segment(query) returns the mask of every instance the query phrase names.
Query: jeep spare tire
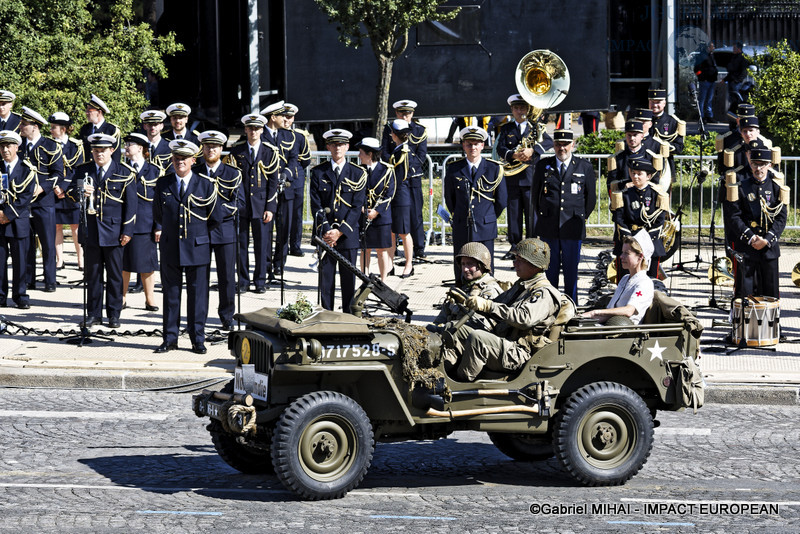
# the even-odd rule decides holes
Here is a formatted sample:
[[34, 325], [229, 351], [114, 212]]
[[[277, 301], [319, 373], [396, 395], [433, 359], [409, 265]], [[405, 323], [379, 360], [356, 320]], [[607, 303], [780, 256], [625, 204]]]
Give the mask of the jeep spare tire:
[[557, 422], [554, 444], [558, 459], [569, 474], [582, 483], [591, 486], [616, 485], [623, 484], [638, 472], [646, 461], [652, 449], [654, 424], [648, 407], [640, 396], [625, 386], [612, 382], [599, 382], [586, 385], [573, 393], [566, 401]]
[[337, 392], [321, 391], [308, 394], [298, 399], [286, 408], [276, 426], [272, 444], [272, 456], [275, 472], [285, 487], [302, 498], [312, 500], [340, 498], [359, 485], [371, 463], [374, 450], [374, 433], [369, 419], [363, 409], [353, 399]]

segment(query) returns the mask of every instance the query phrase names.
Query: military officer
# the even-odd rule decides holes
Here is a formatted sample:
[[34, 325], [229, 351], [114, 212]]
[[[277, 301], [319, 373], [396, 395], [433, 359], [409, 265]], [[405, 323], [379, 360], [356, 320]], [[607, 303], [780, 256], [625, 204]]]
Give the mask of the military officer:
[[169, 148], [169, 141], [162, 137], [161, 133], [166, 119], [166, 114], [157, 110], [147, 110], [140, 115], [142, 125], [148, 140], [149, 162], [157, 166], [165, 174], [172, 171], [169, 167], [171, 160], [171, 152]]
[[[347, 162], [345, 157], [352, 134], [345, 129], [332, 129], [323, 134], [327, 148], [331, 154], [331, 159], [312, 168], [309, 191], [312, 213], [319, 214], [315, 219], [318, 226], [315, 231], [327, 244], [334, 248], [351, 263], [355, 264], [359, 245], [359, 221], [365, 201], [367, 174], [364, 168]], [[326, 254], [319, 260], [321, 305], [324, 309], [333, 310], [335, 294], [335, 276], [338, 262], [330, 255]], [[341, 285], [342, 308], [344, 312], [349, 312], [351, 302], [355, 292], [355, 275], [339, 266], [339, 277]]]
[[[494, 257], [494, 240], [497, 236], [497, 219], [507, 206], [507, 193], [502, 166], [497, 162], [480, 156], [489, 134], [483, 129], [475, 126], [470, 126], [461, 130], [462, 147], [467, 157], [452, 161], [446, 168], [443, 186], [445, 204], [451, 215], [454, 253], [460, 250], [464, 244], [474, 241], [483, 243], [490, 252], [490, 258]], [[458, 266], [454, 263], [456, 282], [460, 284], [461, 276]]]
[[[654, 245], [654, 250], [652, 258], [649, 262], [649, 269], [648, 273], [652, 278], [656, 277], [658, 270], [658, 260], [665, 255], [665, 250], [661, 235], [663, 231], [663, 226], [669, 211], [669, 198], [667, 194], [661, 191], [651, 184], [650, 177], [655, 173], [655, 169], [650, 161], [645, 158], [629, 158], [627, 165], [632, 186], [620, 191], [612, 192], [611, 199], [612, 218], [615, 224], [614, 245], [614, 252], [618, 262], [622, 247], [624, 237], [634, 235], [639, 229], [645, 229], [650, 235]], [[618, 264], [617, 272], [621, 272], [621, 264]]]
[[12, 111], [13, 106], [16, 96], [13, 92], [5, 90], [0, 90], [0, 131], [5, 130], [19, 132], [20, 115]]
[[[754, 115], [742, 115], [737, 118], [737, 128], [717, 137], [716, 146], [718, 151], [717, 168], [722, 178], [728, 170], [734, 170], [749, 165], [746, 153], [749, 149], [749, 144], [754, 141], [760, 140], [766, 148], [772, 148], [772, 143], [760, 134], [759, 119]], [[750, 113], [750, 104], [738, 106], [744, 111]], [[746, 110], [742, 106], [747, 106]]]
[[266, 293], [267, 276], [271, 267], [272, 227], [273, 217], [277, 207], [277, 195], [280, 166], [279, 159], [279, 150], [276, 146], [262, 142], [261, 136], [267, 120], [260, 114], [247, 114], [241, 120], [245, 127], [246, 141], [233, 147], [228, 160], [229, 164], [238, 168], [242, 174], [242, 183], [245, 202], [239, 218], [239, 249], [238, 268], [239, 282], [238, 291], [247, 291], [250, 283], [249, 262], [249, 237], [252, 229], [255, 260], [253, 279], [256, 293]]
[[546, 272], [547, 278], [553, 286], [558, 287], [559, 273], [564, 272], [564, 293], [572, 298], [573, 302], [577, 302], [578, 267], [582, 241], [585, 237], [585, 223], [596, 206], [596, 179], [592, 164], [584, 159], [573, 157], [574, 139], [572, 130], [555, 130], [554, 135], [556, 156], [541, 159], [536, 167], [533, 179], [534, 204], [537, 214], [536, 235], [548, 244], [551, 256], [550, 264]]
[[642, 122], [643, 136], [641, 143], [645, 148], [655, 154], [661, 155], [664, 158], [669, 157], [670, 145], [656, 136], [652, 135], [653, 113], [651, 109], [647, 108], [638, 108], [634, 110], [631, 118]]
[[737, 295], [743, 297], [755, 295], [779, 298], [779, 278], [778, 265], [780, 254], [779, 241], [786, 224], [790, 189], [783, 184], [783, 179], [771, 167], [772, 151], [757, 145], [749, 150], [749, 167], [736, 174], [735, 182], [727, 184], [727, 196], [723, 206], [726, 213], [726, 223], [730, 225], [728, 232], [733, 241], [733, 250], [742, 254], [743, 259], [737, 269], [739, 284]]
[[[422, 191], [422, 183], [423, 171], [427, 155], [427, 133], [426, 128], [417, 122], [412, 120], [417, 106], [416, 102], [412, 100], [400, 100], [393, 103], [393, 107], [397, 119], [407, 122], [409, 127], [407, 139], [408, 156], [412, 161], [410, 166], [415, 171], [408, 176], [411, 198], [411, 230], [410, 234], [413, 240], [413, 252], [415, 258], [423, 259], [427, 257], [425, 251], [425, 230], [423, 220], [423, 211], [424, 203]], [[393, 130], [391, 121], [384, 126], [381, 144], [381, 156], [383, 160], [388, 162], [398, 144], [391, 137]]]
[[85, 213], [86, 223], [79, 228], [79, 237], [85, 253], [85, 268], [84, 275], [87, 286], [87, 316], [84, 327], [89, 327], [101, 323], [104, 285], [105, 278], [106, 311], [109, 328], [119, 328], [123, 297], [122, 277], [123, 265], [123, 247], [127, 245], [134, 233], [137, 205], [137, 195], [133, 169], [125, 164], [113, 161], [112, 154], [117, 141], [114, 136], [103, 134], [94, 134], [89, 137], [93, 161], [80, 166], [75, 171], [76, 177], [84, 178], [83, 191], [78, 187], [77, 179], [71, 183], [65, 195], [72, 201], [79, 201], [82, 193], [88, 199], [92, 199]]
[[294, 210], [294, 201], [296, 190], [293, 183], [296, 178], [296, 171], [300, 166], [298, 161], [300, 145], [295, 132], [286, 128], [285, 106], [283, 100], [266, 107], [261, 113], [268, 119], [262, 134], [262, 141], [275, 146], [279, 147], [279, 175], [277, 209], [275, 216], [275, 225], [276, 235], [274, 253], [272, 257], [272, 270], [269, 274], [269, 280], [274, 281], [282, 276], [285, 263], [289, 250], [289, 230], [293, 224]]
[[16, 132], [9, 130], [1, 130], [0, 136], [0, 200], [0, 307], [7, 307], [8, 283], [8, 259], [12, 264], [12, 299], [18, 309], [30, 309], [26, 287], [27, 251], [31, 244], [30, 219], [30, 203], [34, 193], [37, 174], [35, 169], [30, 162], [21, 160], [18, 156], [18, 150], [23, 140]]
[[173, 103], [166, 108], [166, 113], [170, 120], [171, 126], [171, 130], [162, 134], [168, 142], [177, 139], [184, 139], [189, 141], [196, 145], [199, 143], [198, 138], [198, 132], [193, 130], [191, 131], [187, 129], [188, 119], [191, 112], [191, 107], [182, 103]]
[[389, 254], [392, 246], [392, 234], [391, 230], [392, 216], [391, 202], [396, 192], [396, 179], [393, 168], [380, 160], [380, 142], [375, 138], [365, 136], [358, 145], [360, 163], [367, 171], [367, 179], [364, 208], [360, 226], [360, 233], [362, 245], [361, 268], [365, 273], [369, 272], [371, 251], [375, 248], [381, 279], [384, 282], [393, 268], [392, 259]]
[[292, 185], [294, 192], [292, 224], [289, 230], [290, 234], [289, 243], [289, 255], [300, 257], [304, 256], [301, 247], [303, 228], [303, 215], [306, 175], [311, 159], [309, 144], [309, 132], [295, 127], [294, 123], [296, 115], [299, 111], [298, 107], [289, 103], [284, 103], [285, 127], [295, 133], [295, 137], [298, 144], [298, 155], [296, 167], [292, 169], [293, 176]]
[[221, 161], [222, 150], [227, 142], [227, 137], [221, 132], [214, 130], [208, 130], [199, 134], [199, 138], [202, 145], [204, 163], [194, 166], [193, 172], [215, 181], [218, 196], [217, 201], [223, 216], [220, 224], [211, 230], [211, 245], [215, 260], [219, 298], [218, 313], [223, 330], [231, 330], [233, 325], [233, 315], [235, 311], [237, 244], [237, 225], [239, 209], [245, 202], [244, 191], [241, 185], [242, 179], [241, 171]]
[[669, 169], [670, 183], [662, 179], [658, 183], [662, 190], [669, 193], [672, 179], [675, 175], [674, 155], [682, 153], [684, 145], [684, 137], [686, 133], [686, 122], [665, 111], [666, 101], [666, 89], [650, 89], [648, 93], [649, 99], [649, 106], [653, 113], [652, 136], [657, 138], [669, 144], [669, 150], [670, 154], [664, 166], [664, 170]]
[[505, 168], [504, 177], [508, 194], [507, 218], [508, 224], [508, 239], [512, 249], [503, 256], [504, 260], [511, 259], [511, 253], [521, 239], [532, 236], [535, 223], [535, 213], [531, 211], [531, 188], [533, 181], [534, 169], [541, 155], [552, 146], [552, 139], [544, 132], [540, 142], [538, 126], [529, 120], [530, 105], [518, 94], [513, 94], [507, 99], [514, 120], [501, 126], [497, 139], [497, 157], [504, 161]]
[[[471, 242], [464, 245], [456, 256], [456, 260], [459, 264], [462, 272], [462, 284], [459, 288], [468, 296], [478, 296], [486, 299], [493, 300], [503, 291], [497, 280], [493, 277], [490, 269], [491, 257], [488, 249], [482, 243]], [[452, 297], [448, 296], [443, 303], [440, 312], [433, 321], [433, 325], [440, 325], [459, 320], [463, 314], [463, 308]], [[481, 316], [474, 316], [467, 324], [475, 328], [482, 328], [486, 330], [491, 330], [492, 324]], [[439, 331], [441, 327], [433, 326], [429, 330], [434, 332]]]
[[[33, 201], [31, 207], [31, 222], [33, 233], [39, 236], [42, 252], [42, 259], [44, 274], [45, 292], [54, 292], [56, 288], [55, 219], [55, 195], [54, 188], [58, 182], [64, 178], [64, 166], [61, 146], [53, 140], [41, 135], [41, 128], [48, 123], [38, 112], [23, 106], [20, 127], [20, 134], [25, 140], [21, 148], [21, 157], [29, 161], [36, 169], [37, 175]], [[27, 283], [29, 289], [35, 289], [36, 269], [36, 248], [31, 234], [32, 244], [28, 249]]]
[[69, 135], [73, 131], [72, 120], [65, 112], [56, 112], [49, 117], [51, 135], [54, 141], [60, 145], [63, 156], [64, 170], [64, 178], [55, 185], [53, 189], [55, 196], [55, 220], [56, 224], [55, 233], [56, 268], [60, 270], [64, 266], [62, 225], [66, 224], [70, 226], [71, 233], [77, 256], [78, 269], [83, 271], [83, 252], [78, 240], [78, 228], [80, 220], [80, 204], [69, 200], [65, 198], [65, 193], [74, 178], [74, 169], [86, 162], [86, 158], [82, 141]]
[[642, 121], [632, 119], [625, 122], [625, 136], [624, 147], [620, 148], [613, 157], [608, 160], [608, 185], [609, 193], [622, 190], [631, 185], [627, 163], [628, 159], [643, 158], [649, 161], [657, 171], [653, 174], [651, 182], [660, 184], [661, 171], [663, 167], [663, 158], [657, 153], [647, 149], [643, 144], [644, 137]]
[[174, 172], [161, 177], [156, 184], [154, 202], [154, 216], [158, 229], [156, 235], [161, 254], [161, 278], [163, 290], [163, 343], [156, 349], [155, 353], [164, 353], [178, 348], [178, 338], [180, 330], [180, 319], [182, 280], [185, 275], [187, 298], [187, 329], [194, 353], [205, 354], [205, 327], [208, 311], [209, 281], [209, 267], [211, 259], [211, 231], [221, 221], [222, 211], [218, 206], [214, 180], [193, 172], [192, 167], [196, 161], [194, 156], [200, 149], [191, 141], [177, 139], [170, 142]]
[[[403, 272], [399, 277], [406, 278], [414, 275], [413, 260], [413, 252], [416, 238], [413, 233], [415, 222], [413, 191], [412, 185], [415, 176], [421, 173], [418, 160], [414, 155], [409, 145], [410, 125], [406, 120], [396, 119], [391, 124], [392, 129], [391, 136], [395, 147], [389, 160], [389, 167], [393, 169], [396, 184], [395, 191], [391, 204], [392, 214], [392, 231], [396, 237], [402, 239], [405, 262]], [[396, 249], [397, 240], [392, 248]], [[389, 254], [393, 256], [394, 252]]]
[[520, 242], [514, 255], [514, 266], [518, 279], [511, 288], [492, 300], [479, 296], [470, 296], [466, 301], [466, 307], [483, 315], [495, 325], [490, 332], [465, 326], [456, 333], [456, 350], [461, 354], [455, 374], [459, 380], [470, 382], [475, 380], [485, 367], [489, 371], [510, 373], [517, 370], [528, 361], [534, 351], [550, 343], [547, 335], [562, 306], [570, 306], [574, 316], [574, 304], [562, 300], [562, 294], [547, 281], [544, 271], [548, 266], [550, 257], [548, 245], [535, 237]]
[[88, 138], [89, 136], [97, 133], [101, 133], [115, 137], [116, 141], [112, 157], [115, 161], [119, 161], [121, 157], [121, 132], [117, 126], [106, 121], [104, 116], [110, 113], [110, 110], [104, 101], [97, 96], [92, 94], [85, 107], [87, 122], [79, 129], [79, 136], [82, 140], [84, 145], [84, 154], [91, 154], [91, 145]]

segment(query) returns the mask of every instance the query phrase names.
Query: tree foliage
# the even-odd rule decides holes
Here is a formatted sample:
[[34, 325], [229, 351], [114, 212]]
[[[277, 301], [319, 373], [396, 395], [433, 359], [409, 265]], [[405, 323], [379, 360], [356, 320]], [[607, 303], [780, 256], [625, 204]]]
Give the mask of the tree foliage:
[[365, 38], [369, 39], [374, 54], [379, 64], [380, 74], [377, 90], [377, 107], [374, 115], [376, 136], [382, 124], [386, 122], [392, 67], [393, 63], [407, 47], [409, 36], [409, 29], [422, 22], [430, 20], [446, 21], [454, 18], [461, 10], [440, 11], [439, 6], [445, 0], [314, 0], [320, 8], [328, 17], [329, 21], [338, 25], [339, 40], [347, 46], [357, 48], [361, 46]]
[[781, 147], [784, 154], [796, 155], [800, 150], [800, 80], [798, 76], [800, 69], [800, 53], [793, 51], [786, 40], [769, 47], [767, 53], [754, 58], [754, 62], [759, 68], [755, 76], [756, 86], [750, 98], [758, 111], [762, 133], [767, 137], [772, 139], [773, 143]]
[[[182, 49], [172, 34], [156, 37], [147, 23], [133, 23], [132, 0], [112, 0], [105, 2], [90, 2], [86, 0], [3, 0], [0, 16], [0, 27], [4, 28], [4, 38], [0, 40], [0, 55], [3, 59], [3, 67], [0, 71], [0, 88], [12, 91], [17, 95], [16, 109], [25, 104], [46, 117], [56, 111], [66, 111], [78, 124], [82, 123], [83, 110], [93, 92], [104, 100], [112, 111], [108, 118], [127, 132], [139, 123], [139, 115], [148, 105], [137, 84], [144, 84], [146, 68], [161, 77], [167, 76], [163, 58]], [[95, 10], [102, 10], [106, 24], [99, 25]]]

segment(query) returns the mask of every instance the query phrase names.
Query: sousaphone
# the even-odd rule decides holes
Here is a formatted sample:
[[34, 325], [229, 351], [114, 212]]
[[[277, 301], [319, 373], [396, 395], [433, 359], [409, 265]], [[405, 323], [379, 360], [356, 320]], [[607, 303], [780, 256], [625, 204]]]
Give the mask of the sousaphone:
[[[544, 111], [558, 105], [567, 96], [570, 84], [570, 77], [568, 69], [564, 61], [557, 55], [549, 50], [541, 49], [529, 52], [519, 62], [515, 72], [515, 81], [518, 92], [530, 106], [527, 116], [534, 128], [529, 135], [524, 138], [516, 150], [520, 150], [531, 147], [537, 142], [540, 135], [539, 119]], [[517, 161], [511, 164], [504, 164], [504, 174], [509, 175], [514, 175], [529, 167], [528, 163]]]

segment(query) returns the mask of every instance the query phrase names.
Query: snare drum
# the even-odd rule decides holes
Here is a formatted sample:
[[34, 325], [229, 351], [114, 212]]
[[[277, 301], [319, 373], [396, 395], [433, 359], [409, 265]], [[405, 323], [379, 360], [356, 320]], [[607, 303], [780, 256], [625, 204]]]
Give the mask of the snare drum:
[[743, 336], [747, 346], [758, 347], [774, 346], [778, 344], [780, 336], [779, 314], [780, 306], [780, 300], [773, 297], [754, 297], [746, 300], [744, 311], [744, 320], [742, 310], [742, 302], [740, 298], [734, 299], [732, 306], [732, 337], [735, 344], [740, 344]]

